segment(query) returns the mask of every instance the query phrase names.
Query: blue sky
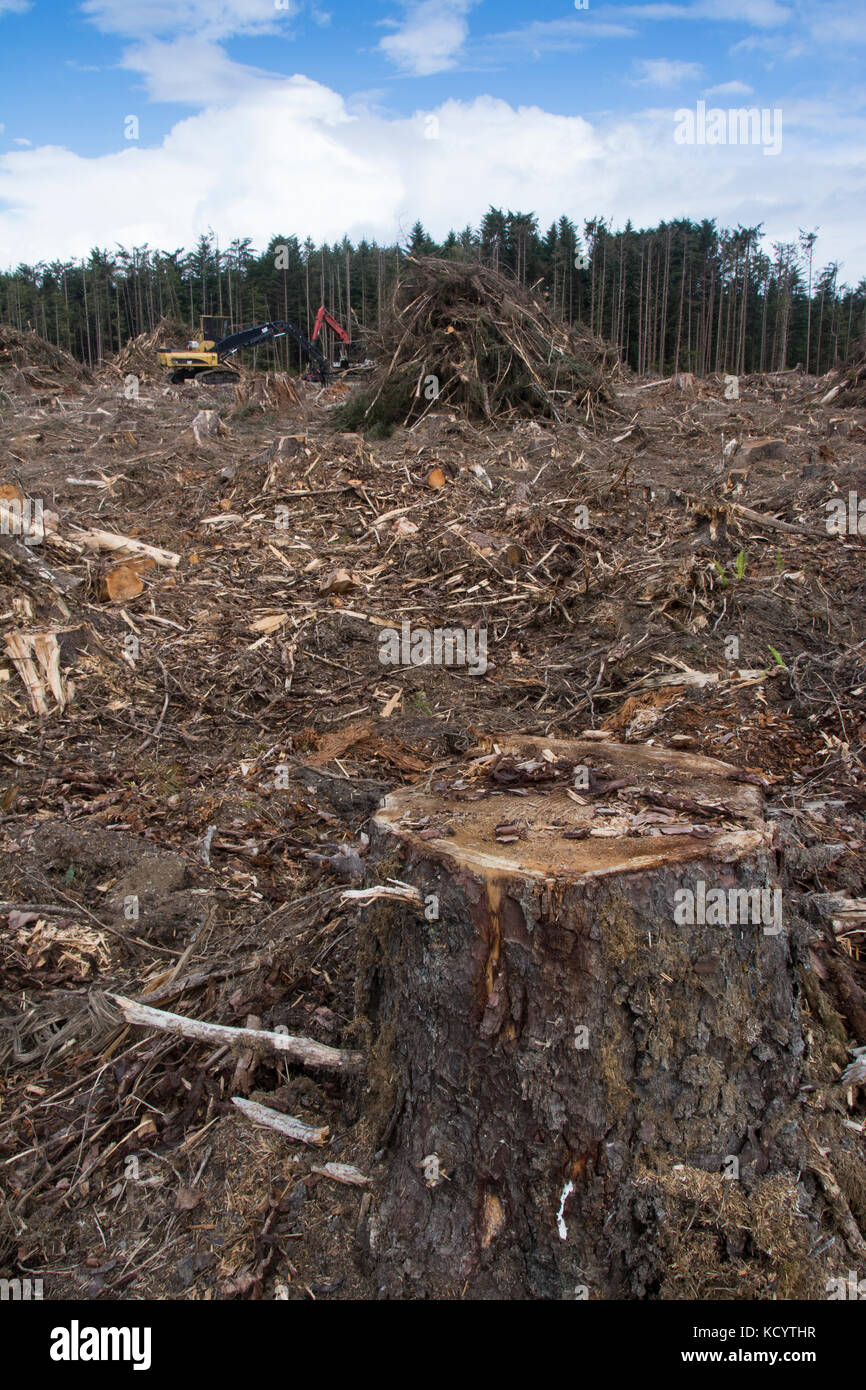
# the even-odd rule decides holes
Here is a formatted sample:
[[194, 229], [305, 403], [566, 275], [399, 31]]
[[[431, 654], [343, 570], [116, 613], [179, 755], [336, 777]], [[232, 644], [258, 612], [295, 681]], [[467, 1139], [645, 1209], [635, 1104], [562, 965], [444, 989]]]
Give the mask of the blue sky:
[[[799, 227], [819, 228], [819, 260], [839, 259], [849, 282], [866, 274], [866, 238], [862, 229], [866, 175], [866, 29], [863, 0], [589, 0], [584, 10], [568, 0], [372, 0], [362, 5], [337, 0], [0, 0], [0, 265], [126, 243], [179, 246], [212, 226], [222, 242], [246, 234], [259, 246], [275, 231], [318, 237], [401, 236], [418, 216], [434, 234], [478, 220], [490, 203], [538, 212], [543, 225], [559, 213], [647, 224], [666, 216], [716, 217], [723, 224], [764, 222], [769, 239], [793, 239]], [[699, 146], [674, 141], [675, 111], [694, 110], [700, 100], [711, 108], [754, 107], [780, 113], [781, 150], [768, 155], [760, 142]]]

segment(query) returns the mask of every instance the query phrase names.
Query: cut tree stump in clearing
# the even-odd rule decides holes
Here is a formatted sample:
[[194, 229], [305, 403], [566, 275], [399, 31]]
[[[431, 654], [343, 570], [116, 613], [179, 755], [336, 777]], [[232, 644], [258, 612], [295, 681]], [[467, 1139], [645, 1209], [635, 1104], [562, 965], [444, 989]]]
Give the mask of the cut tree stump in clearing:
[[[502, 755], [432, 774], [428, 786], [403, 788], [388, 796], [372, 822], [371, 873], [415, 886], [427, 907], [386, 900], [365, 908], [359, 1010], [371, 1026], [371, 1079], [387, 1173], [369, 1227], [370, 1252], [383, 1288], [394, 1297], [652, 1297], [661, 1274], [657, 1230], [665, 1213], [642, 1179], [656, 1167], [682, 1163], [717, 1173], [765, 1158], [761, 1145], [797, 1090], [801, 1044], [790, 938], [778, 917], [778, 855], [758, 788], [724, 762], [648, 746], [508, 737], [495, 745]], [[691, 901], [680, 890], [692, 889], [698, 924], [684, 924]]]

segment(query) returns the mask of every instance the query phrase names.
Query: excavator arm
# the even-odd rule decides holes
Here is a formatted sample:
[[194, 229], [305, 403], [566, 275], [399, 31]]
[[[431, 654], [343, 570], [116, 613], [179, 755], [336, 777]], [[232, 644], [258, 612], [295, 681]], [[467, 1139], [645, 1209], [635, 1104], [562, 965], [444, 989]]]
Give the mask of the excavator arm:
[[312, 342], [316, 341], [324, 324], [330, 327], [342, 343], [346, 344], [350, 342], [349, 334], [341, 325], [326, 309], [323, 304], [318, 310], [312, 335]]
[[312, 334], [312, 343], [316, 342], [322, 329], [326, 325], [332, 330], [339, 343], [338, 353], [339, 361], [334, 363], [335, 370], [351, 370], [360, 363], [365, 354], [365, 347], [362, 341], [351, 339], [349, 333], [322, 304], [318, 310]]
[[286, 321], [270, 321], [264, 324], [237, 332], [222, 339], [214, 345], [214, 351], [221, 361], [243, 348], [254, 347], [282, 336], [288, 335], [294, 340], [312, 364], [317, 368], [323, 384], [327, 381], [329, 366], [326, 356], [293, 324]]

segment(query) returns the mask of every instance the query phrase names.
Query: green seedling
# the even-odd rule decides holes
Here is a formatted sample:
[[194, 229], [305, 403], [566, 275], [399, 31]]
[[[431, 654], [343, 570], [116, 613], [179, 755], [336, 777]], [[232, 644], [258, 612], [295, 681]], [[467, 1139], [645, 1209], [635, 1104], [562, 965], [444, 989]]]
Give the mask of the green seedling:
[[782, 670], [787, 671], [788, 668], [786, 663], [776, 648], [769, 644], [768, 649], [777, 667]]

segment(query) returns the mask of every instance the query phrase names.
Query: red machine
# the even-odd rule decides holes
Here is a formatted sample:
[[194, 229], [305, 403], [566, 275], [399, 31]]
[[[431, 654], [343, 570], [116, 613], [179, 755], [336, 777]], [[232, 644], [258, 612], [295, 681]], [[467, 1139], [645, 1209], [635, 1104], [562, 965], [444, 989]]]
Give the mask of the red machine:
[[327, 309], [322, 304], [317, 313], [311, 339], [312, 344], [316, 344], [323, 327], [327, 326], [335, 335], [338, 345], [335, 359], [332, 364], [332, 370], [340, 372], [348, 372], [353, 375], [367, 371], [371, 364], [366, 361], [366, 350], [363, 341], [352, 341], [349, 334]]
[[336, 319], [326, 310], [325, 306], [321, 305], [317, 314], [311, 340], [315, 343], [324, 324], [332, 330], [343, 345], [347, 345], [351, 342], [349, 335]]

